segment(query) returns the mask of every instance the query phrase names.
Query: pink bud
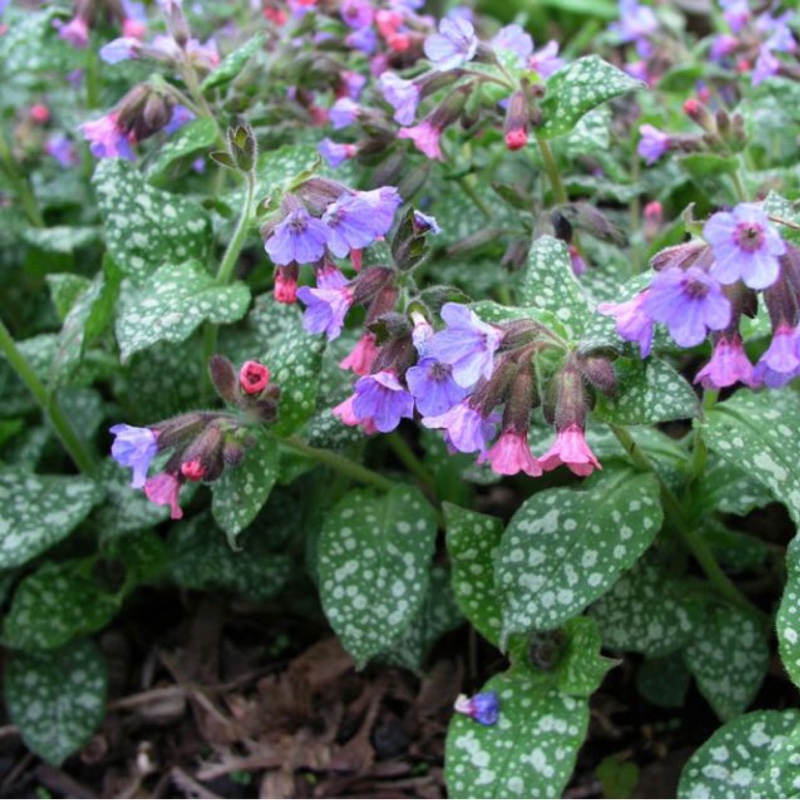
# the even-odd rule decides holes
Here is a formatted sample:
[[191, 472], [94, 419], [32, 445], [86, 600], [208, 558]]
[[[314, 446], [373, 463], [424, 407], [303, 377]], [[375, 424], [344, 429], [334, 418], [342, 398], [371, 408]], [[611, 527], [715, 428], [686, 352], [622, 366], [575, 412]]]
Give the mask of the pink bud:
[[199, 460], [195, 459], [195, 460], [184, 462], [181, 466], [181, 472], [189, 481], [200, 481], [206, 473], [206, 469]]
[[38, 124], [44, 124], [48, 122], [50, 118], [50, 112], [46, 105], [40, 104], [35, 104], [30, 108], [29, 113], [31, 119]]
[[242, 366], [239, 373], [239, 380], [241, 388], [248, 394], [256, 394], [261, 392], [269, 383], [270, 373], [267, 367], [256, 361], [247, 361]]
[[506, 146], [509, 150], [514, 151], [522, 148], [526, 146], [528, 142], [528, 133], [523, 129], [509, 130], [505, 135], [505, 140]]

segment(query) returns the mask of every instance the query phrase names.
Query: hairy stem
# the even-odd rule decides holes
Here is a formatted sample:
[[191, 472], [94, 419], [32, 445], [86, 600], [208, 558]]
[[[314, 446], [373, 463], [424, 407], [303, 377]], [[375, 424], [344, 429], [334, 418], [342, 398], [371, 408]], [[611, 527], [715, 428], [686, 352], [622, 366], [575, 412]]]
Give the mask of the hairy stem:
[[46, 388], [18, 348], [10, 333], [1, 320], [0, 323], [0, 350], [5, 356], [11, 366], [32, 394], [43, 413], [50, 422], [58, 437], [75, 464], [83, 473], [92, 475], [95, 471], [95, 459], [85, 443], [75, 430], [58, 404], [57, 400]]
[[542, 137], [538, 136], [536, 138], [542, 157], [547, 175], [556, 199], [559, 204], [564, 204], [568, 202], [568, 197], [562, 181], [554, 155], [548, 141]]

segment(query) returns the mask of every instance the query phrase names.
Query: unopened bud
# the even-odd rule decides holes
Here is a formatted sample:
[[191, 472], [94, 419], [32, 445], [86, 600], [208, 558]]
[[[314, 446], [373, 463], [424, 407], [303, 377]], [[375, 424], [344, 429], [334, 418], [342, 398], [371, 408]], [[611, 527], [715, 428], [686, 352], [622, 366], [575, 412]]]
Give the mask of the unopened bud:
[[601, 356], [588, 356], [579, 360], [579, 368], [584, 378], [589, 382], [591, 386], [607, 396], [615, 396], [617, 387], [617, 380], [613, 365], [610, 360]]
[[269, 369], [259, 362], [255, 361], [247, 361], [242, 366], [239, 372], [239, 384], [241, 388], [245, 393], [250, 395], [259, 393], [269, 384], [270, 374]]
[[504, 137], [507, 148], [512, 151], [520, 149], [526, 146], [528, 142], [528, 133], [530, 122], [530, 115], [528, 105], [528, 99], [524, 91], [518, 90], [511, 96], [507, 108], [504, 125]]
[[256, 162], [257, 154], [257, 142], [253, 131], [250, 126], [245, 124], [230, 128], [227, 135], [228, 147], [231, 156], [237, 167], [243, 172], [250, 172], [253, 168]]
[[283, 304], [293, 304], [297, 302], [297, 284], [299, 269], [295, 261], [290, 264], [278, 266], [275, 272], [275, 281], [273, 289], [273, 294], [276, 301]]
[[645, 205], [643, 214], [644, 218], [643, 231], [644, 237], [649, 241], [655, 238], [658, 234], [663, 222], [663, 208], [661, 203], [657, 201], [651, 201]]
[[222, 399], [229, 403], [235, 403], [237, 399], [237, 379], [235, 369], [229, 360], [224, 355], [216, 354], [209, 359], [209, 364], [208, 364], [210, 377], [215, 388]]
[[192, 481], [198, 481], [202, 480], [206, 473], [206, 469], [198, 459], [193, 459], [195, 460], [183, 462], [181, 465], [181, 472], [186, 479]]
[[708, 133], [714, 135], [718, 133], [716, 122], [708, 108], [699, 101], [693, 98], [688, 98], [683, 105], [683, 110], [691, 119]]
[[182, 0], [160, 0], [159, 4], [164, 15], [168, 31], [179, 46], [184, 49], [189, 40], [190, 34], [188, 23], [182, 7]]
[[150, 93], [145, 103], [142, 111], [141, 120], [142, 124], [139, 130], [136, 131], [137, 140], [141, 140], [158, 131], [168, 124], [172, 116], [172, 103], [168, 102], [165, 98], [155, 93]]
[[47, 123], [50, 118], [50, 112], [46, 105], [40, 104], [35, 104], [29, 108], [29, 115], [32, 121], [42, 125]]
[[219, 478], [222, 473], [224, 466], [222, 455], [223, 447], [223, 441], [222, 432], [217, 424], [211, 423], [192, 441], [180, 455], [180, 472], [186, 479], [195, 481], [202, 480], [211, 482]]

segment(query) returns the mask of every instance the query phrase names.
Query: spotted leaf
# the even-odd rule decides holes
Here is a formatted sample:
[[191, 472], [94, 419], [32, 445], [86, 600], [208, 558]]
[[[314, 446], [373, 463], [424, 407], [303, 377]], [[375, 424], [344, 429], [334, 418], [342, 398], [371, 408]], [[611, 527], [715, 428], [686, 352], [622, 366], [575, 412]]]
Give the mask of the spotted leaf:
[[452, 588], [462, 610], [469, 620], [482, 635], [495, 645], [499, 644], [502, 632], [502, 605], [494, 583], [494, 560], [503, 532], [503, 520], [446, 503], [444, 509], [447, 525], [447, 545], [452, 567]]
[[10, 469], [0, 471], [0, 559], [0, 569], [6, 569], [24, 564], [66, 537], [89, 513], [92, 507], [103, 497], [94, 481], [81, 477], [45, 476], [33, 475], [23, 470]]
[[123, 291], [121, 306], [115, 329], [123, 363], [133, 354], [163, 341], [181, 342], [187, 339], [202, 322], [207, 321], [217, 324], [231, 323], [245, 316], [250, 300], [249, 290], [244, 284], [238, 282], [228, 286], [219, 286], [197, 261], [163, 266], [156, 271], [139, 290], [129, 285]]
[[263, 46], [265, 37], [259, 33], [225, 57], [221, 63], [206, 77], [200, 87], [203, 92], [224, 85], [237, 77], [242, 71], [252, 56]]
[[776, 626], [780, 655], [787, 672], [796, 685], [800, 686], [800, 538], [796, 537], [790, 544], [786, 551], [787, 579], [782, 599], [776, 618]]
[[547, 93], [541, 105], [545, 123], [536, 131], [543, 137], [550, 139], [570, 132], [585, 114], [608, 100], [635, 89], [643, 88], [644, 84], [595, 55], [590, 55], [577, 60], [552, 75], [547, 81]]
[[[684, 768], [678, 788], [678, 798], [735, 798], [744, 797], [756, 799], [791, 795], [772, 791], [766, 782], [765, 773], [769, 766], [771, 756], [793, 731], [800, 722], [800, 712], [793, 710], [779, 711], [758, 711], [739, 717], [721, 728], [693, 755]], [[796, 766], [792, 774], [797, 775]]]
[[174, 169], [175, 163], [197, 154], [212, 146], [216, 142], [217, 129], [213, 120], [206, 118], [198, 118], [188, 123], [179, 130], [162, 145], [154, 159], [148, 163], [146, 170], [148, 179], [152, 183], [159, 183], [167, 180]]
[[577, 753], [587, 733], [589, 714], [587, 699], [573, 697], [553, 688], [544, 690], [539, 682], [524, 670], [513, 670], [491, 679], [480, 691], [496, 691], [499, 698], [499, 717], [496, 725], [484, 726], [465, 716], [454, 714], [448, 729], [445, 757], [445, 772], [449, 794], [453, 797], [493, 798], [560, 798], [573, 770]]
[[769, 658], [769, 648], [764, 634], [755, 621], [738, 610], [727, 607], [718, 607], [709, 612], [685, 651], [685, 660], [688, 668], [695, 678], [701, 691], [721, 720], [727, 721], [741, 714], [753, 700], [766, 674]]
[[29, 749], [56, 767], [83, 746], [103, 719], [105, 712], [106, 686], [106, 667], [101, 653], [91, 641], [83, 640], [61, 650], [40, 654], [17, 651], [10, 654], [6, 663], [4, 689], [6, 706], [13, 722], [19, 727], [23, 740]]
[[376, 496], [364, 490], [353, 490], [339, 502], [325, 519], [318, 546], [318, 563], [321, 599], [328, 619], [344, 645], [361, 667], [372, 657], [390, 648], [408, 627], [419, 611], [427, 592], [436, 531], [436, 520], [431, 506], [415, 487], [398, 485], [384, 495]]
[[254, 446], [247, 448], [243, 462], [234, 467], [227, 467], [221, 478], [213, 484], [212, 514], [217, 523], [227, 534], [231, 546], [236, 545], [236, 538], [254, 519], [266, 502], [277, 479], [279, 468], [279, 457], [277, 441], [260, 430], [252, 433], [256, 440]]
[[578, 490], [563, 488], [542, 491], [529, 498], [512, 518], [501, 541], [495, 574], [497, 586], [503, 597], [503, 635], [558, 627], [605, 593], [615, 583], [622, 572], [631, 567], [651, 543], [660, 527], [663, 517], [657, 484], [652, 475], [637, 474], [626, 468], [607, 466], [606, 471], [586, 488]]
[[110, 158], [100, 160], [93, 177], [100, 212], [105, 228], [106, 245], [112, 257], [123, 273], [140, 285], [158, 268], [165, 263], [182, 263], [194, 258], [202, 260], [207, 252], [211, 235], [210, 221], [202, 207], [190, 200], [149, 186], [133, 164], [123, 160]]

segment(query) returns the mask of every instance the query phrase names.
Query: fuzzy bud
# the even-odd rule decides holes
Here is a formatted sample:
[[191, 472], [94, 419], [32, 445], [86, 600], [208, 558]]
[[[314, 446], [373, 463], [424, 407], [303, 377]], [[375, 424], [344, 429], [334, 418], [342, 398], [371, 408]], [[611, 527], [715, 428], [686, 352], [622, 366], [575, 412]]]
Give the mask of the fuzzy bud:
[[161, 0], [160, 6], [165, 18], [168, 31], [179, 46], [184, 49], [190, 37], [190, 33], [188, 23], [182, 7], [182, 0]]
[[524, 91], [518, 90], [511, 97], [508, 103], [504, 125], [504, 138], [507, 148], [513, 152], [526, 146], [529, 138], [528, 133], [530, 122], [530, 115], [528, 105], [528, 99]]
[[256, 163], [257, 153], [257, 142], [252, 128], [247, 124], [228, 129], [227, 137], [228, 149], [233, 161], [241, 172], [250, 172]]
[[218, 425], [213, 423], [206, 426], [204, 430], [190, 443], [180, 455], [180, 470], [182, 475], [189, 480], [197, 480], [214, 481], [221, 476], [224, 466], [222, 455], [223, 451], [223, 434]]
[[610, 360], [601, 356], [587, 356], [578, 360], [578, 366], [583, 377], [596, 390], [607, 396], [612, 397], [616, 394], [617, 386], [617, 380], [613, 365]]
[[235, 370], [231, 362], [224, 355], [216, 354], [209, 359], [208, 367], [211, 380], [217, 392], [223, 400], [229, 403], [235, 403], [237, 400], [237, 378]]

